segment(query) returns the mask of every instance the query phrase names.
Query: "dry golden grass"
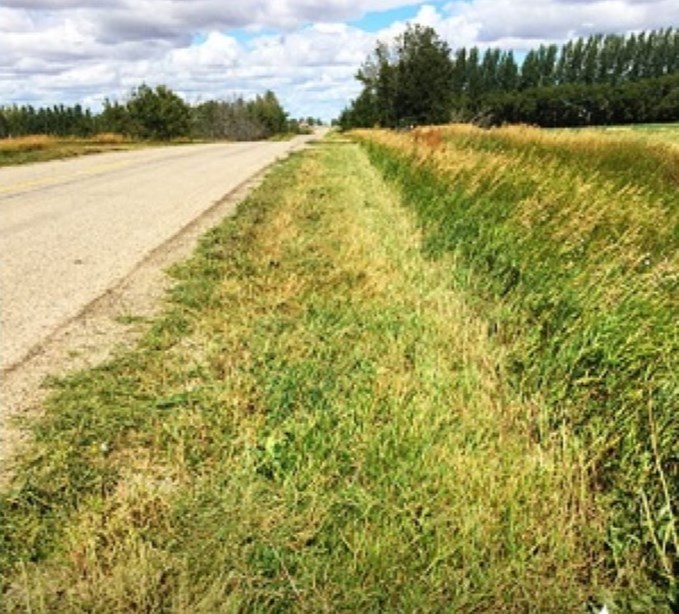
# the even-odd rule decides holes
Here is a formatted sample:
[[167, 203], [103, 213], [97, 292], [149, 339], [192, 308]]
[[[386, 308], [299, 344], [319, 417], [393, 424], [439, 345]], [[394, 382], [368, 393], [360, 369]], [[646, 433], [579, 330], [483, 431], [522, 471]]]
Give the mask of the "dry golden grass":
[[[452, 183], [459, 182], [470, 196], [482, 198], [494, 193], [506, 192], [506, 198], [520, 201], [512, 214], [525, 228], [542, 224], [548, 214], [552, 221], [548, 230], [554, 240], [575, 247], [600, 228], [610, 229], [612, 236], [604, 237], [608, 250], [613, 250], [630, 265], [645, 257], [647, 237], [654, 236], [657, 243], [668, 243], [677, 232], [678, 208], [669, 205], [674, 194], [665, 189], [668, 206], [660, 207], [655, 184], [645, 184], [609, 169], [596, 167], [595, 161], [618, 155], [621, 148], [629, 147], [629, 141], [621, 141], [597, 132], [549, 131], [526, 126], [515, 126], [486, 130], [467, 125], [453, 125], [444, 127], [419, 128], [409, 133], [369, 131], [366, 137], [435, 170]], [[679, 180], [679, 151], [660, 145], [644, 146], [638, 155], [652, 156], [668, 170], [661, 178], [667, 188], [672, 188], [675, 171]], [[571, 163], [570, 157], [580, 159], [578, 164]]]
[[130, 139], [121, 134], [117, 133], [108, 132], [106, 133], [99, 133], [95, 135], [91, 138], [92, 142], [99, 144], [103, 144], [116, 145], [130, 142]]
[[56, 138], [45, 135], [34, 135], [22, 137], [0, 139], [0, 152], [4, 153], [23, 152], [27, 152], [39, 150], [43, 150], [56, 145], [58, 141]]
[[44, 135], [37, 135], [4, 139], [0, 139], [0, 165], [15, 165], [73, 157], [83, 155], [130, 148], [142, 145], [126, 138], [122, 135], [113, 133], [102, 133], [90, 138], [68, 137], [55, 137]]

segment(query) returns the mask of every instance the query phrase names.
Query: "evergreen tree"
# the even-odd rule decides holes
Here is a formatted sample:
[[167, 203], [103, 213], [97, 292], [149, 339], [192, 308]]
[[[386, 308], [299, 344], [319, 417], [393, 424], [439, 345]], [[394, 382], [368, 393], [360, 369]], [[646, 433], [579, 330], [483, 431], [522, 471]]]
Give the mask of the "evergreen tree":
[[486, 94], [496, 91], [500, 88], [499, 69], [501, 54], [500, 49], [492, 49], [488, 48], [484, 54], [481, 64], [481, 88], [483, 93]]
[[582, 79], [584, 54], [584, 46], [583, 39], [579, 37], [573, 44], [570, 49], [570, 53], [566, 60], [565, 75], [565, 83], [578, 83]]
[[286, 132], [287, 128], [287, 114], [283, 109], [274, 93], [270, 89], [262, 96], [257, 96], [255, 100], [250, 103], [250, 113], [253, 119], [261, 125], [265, 136], [267, 137]]
[[9, 123], [5, 115], [5, 111], [0, 107], [0, 139], [8, 137], [10, 133], [9, 130]]
[[102, 112], [97, 121], [100, 132], [109, 132], [130, 135], [132, 132], [131, 122], [127, 107], [117, 102], [112, 102], [105, 98]]
[[639, 48], [637, 44], [637, 38], [633, 33], [627, 40], [624, 49], [623, 55], [625, 63], [622, 75], [622, 80], [634, 80], [638, 78], [640, 70], [638, 52], [639, 54]]
[[467, 72], [467, 51], [465, 47], [457, 50], [453, 63], [451, 77], [451, 81], [453, 92], [459, 96], [464, 94], [466, 90], [468, 81]]
[[479, 49], [474, 47], [468, 52], [465, 70], [466, 76], [466, 92], [469, 99], [470, 105], [473, 109], [476, 109], [482, 93], [482, 84]]
[[598, 36], [593, 36], [588, 39], [584, 45], [582, 69], [581, 80], [584, 83], [591, 84], [597, 82], [597, 78], [599, 73], [599, 64], [601, 53], [600, 46], [602, 37]]
[[378, 106], [375, 93], [372, 90], [365, 88], [346, 110], [342, 112], [339, 119], [339, 124], [342, 129], [361, 128], [371, 128], [380, 125], [381, 121], [378, 111]]
[[358, 121], [362, 127], [378, 123], [385, 126], [393, 126], [397, 124], [396, 109], [396, 62], [393, 58], [392, 50], [384, 43], [378, 41], [374, 52], [366, 61], [355, 77], [364, 85], [364, 91], [357, 102], [355, 112], [359, 114]]
[[596, 80], [599, 83], [610, 83], [614, 84], [619, 81], [622, 73], [620, 58], [623, 50], [623, 38], [615, 35], [608, 35], [603, 38], [600, 48], [598, 68]]
[[[599, 34], [566, 42], [560, 49], [555, 45], [543, 45], [528, 52], [520, 69], [511, 53], [488, 48], [481, 57], [478, 48], [458, 49], [449, 65], [450, 116], [460, 120], [534, 123], [547, 126], [558, 126], [679, 120], [678, 94], [675, 88], [679, 71], [679, 31], [670, 28], [624, 36]], [[394, 126], [405, 118], [404, 108], [415, 109], [414, 94], [404, 94], [417, 91], [404, 76], [402, 48], [392, 48], [382, 45], [360, 71], [359, 77], [366, 89], [343, 117], [343, 125], [373, 125]], [[419, 119], [415, 110], [413, 119]]]
[[558, 49], [556, 45], [548, 45], [550, 46], [541, 45], [538, 50], [537, 55], [538, 73], [539, 75], [538, 86], [546, 86], [553, 85], [555, 81], [555, 75], [556, 61], [558, 54]]

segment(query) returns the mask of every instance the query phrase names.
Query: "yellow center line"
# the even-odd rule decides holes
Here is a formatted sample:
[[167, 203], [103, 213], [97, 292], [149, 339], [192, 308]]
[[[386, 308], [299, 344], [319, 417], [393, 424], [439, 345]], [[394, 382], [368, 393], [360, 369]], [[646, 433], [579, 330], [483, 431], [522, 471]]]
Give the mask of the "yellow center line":
[[48, 187], [81, 177], [93, 176], [105, 173], [111, 170], [123, 168], [132, 165], [132, 161], [118, 161], [99, 164], [91, 168], [63, 174], [10, 184], [5, 186], [0, 186], [0, 194], [6, 194], [19, 193], [31, 188]]

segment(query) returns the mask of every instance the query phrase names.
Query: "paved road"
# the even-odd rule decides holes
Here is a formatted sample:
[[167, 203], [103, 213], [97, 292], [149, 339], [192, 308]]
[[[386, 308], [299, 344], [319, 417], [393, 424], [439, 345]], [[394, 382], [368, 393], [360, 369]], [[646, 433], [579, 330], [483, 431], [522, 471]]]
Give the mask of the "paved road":
[[0, 168], [0, 370], [4, 371], [19, 363], [49, 335], [126, 276], [151, 252], [171, 238], [236, 187], [305, 140], [301, 137], [291, 142], [194, 145], [120, 152], [18, 167]]

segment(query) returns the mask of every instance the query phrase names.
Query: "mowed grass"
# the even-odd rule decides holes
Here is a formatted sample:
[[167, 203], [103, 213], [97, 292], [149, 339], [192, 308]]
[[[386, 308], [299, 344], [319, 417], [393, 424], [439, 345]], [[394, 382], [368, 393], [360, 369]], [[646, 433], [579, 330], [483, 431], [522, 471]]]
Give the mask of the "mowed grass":
[[623, 138], [627, 138], [644, 141], [653, 144], [668, 144], [679, 148], [679, 123], [668, 123], [666, 124], [638, 124], [623, 126], [612, 126], [597, 128], [581, 129], [580, 132], [587, 132], [591, 131], [601, 134], [613, 136], [618, 139]]
[[163, 314], [138, 348], [101, 367], [58, 383], [12, 488], [0, 502], [0, 564], [5, 612], [233, 612], [237, 611], [462, 612], [583, 612], [590, 608], [652, 598], [655, 590], [642, 571], [631, 568], [622, 577], [607, 560], [605, 546], [610, 500], [593, 486], [589, 453], [566, 425], [550, 429], [549, 408], [538, 396], [519, 398], [509, 382], [506, 351], [468, 296], [455, 255], [431, 259], [417, 221], [355, 143], [326, 142], [281, 164], [240, 208], [238, 215], [207, 235], [194, 258], [174, 270], [177, 282]]
[[129, 149], [138, 145], [120, 135], [111, 133], [103, 133], [90, 138], [78, 138], [74, 137], [64, 138], [53, 137], [45, 135], [35, 135], [23, 137], [0, 139], [0, 166], [18, 165], [72, 157], [88, 154]]
[[491, 332], [508, 350], [508, 373], [515, 389], [526, 396], [539, 395], [547, 402], [549, 430], [568, 427], [581, 438], [595, 485], [615, 500], [606, 539], [609, 558], [623, 578], [632, 567], [645, 571], [665, 596], [665, 608], [678, 608], [679, 541], [677, 537], [679, 406], [679, 152], [671, 146], [587, 131], [545, 131], [522, 126], [487, 131], [465, 126], [416, 130], [412, 133], [364, 132], [359, 135], [375, 162], [399, 189], [418, 218], [430, 258], [457, 257], [459, 278], [478, 299], [478, 310], [488, 318]]

